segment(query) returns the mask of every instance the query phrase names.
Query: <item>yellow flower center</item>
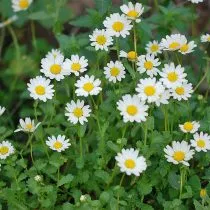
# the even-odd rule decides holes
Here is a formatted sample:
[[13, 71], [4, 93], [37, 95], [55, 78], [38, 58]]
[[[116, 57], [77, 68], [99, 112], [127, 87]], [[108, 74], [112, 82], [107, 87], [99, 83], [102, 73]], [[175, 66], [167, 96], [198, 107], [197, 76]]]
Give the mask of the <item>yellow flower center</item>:
[[100, 35], [98, 36], [97, 36], [96, 40], [99, 45], [104, 45], [105, 44], [107, 40], [105, 36], [104, 35]]
[[59, 141], [58, 140], [54, 142], [56, 143], [53, 144], [53, 146], [55, 149], [59, 149], [62, 148], [63, 144]]
[[91, 92], [93, 90], [94, 86], [92, 83], [88, 82], [89, 83], [84, 84], [83, 89], [88, 92]]
[[207, 41], [209, 41], [210, 43], [210, 36], [208, 36]]
[[9, 148], [6, 146], [1, 146], [0, 149], [0, 154], [3, 155], [7, 154], [9, 152]]
[[177, 42], [172, 42], [169, 46], [170, 49], [174, 50], [179, 48], [180, 46], [181, 45]]
[[190, 122], [185, 122], [183, 126], [185, 130], [189, 132], [190, 131], [193, 129], [193, 124]]
[[34, 126], [30, 123], [28, 124], [26, 124], [26, 129], [31, 130], [33, 127]]
[[44, 95], [45, 93], [45, 87], [41, 85], [38, 85], [35, 89], [36, 94], [40, 95]]
[[127, 56], [129, 60], [136, 60], [137, 56], [137, 53], [135, 51], [132, 51], [128, 52]]
[[202, 148], [205, 147], [206, 144], [204, 140], [203, 139], [199, 139], [197, 142], [197, 146]]
[[115, 24], [112, 25], [113, 30], [117, 32], [119, 32], [123, 30], [124, 28], [124, 24], [121, 22], [117, 21], [113, 23]]
[[127, 168], [131, 169], [135, 168], [136, 164], [134, 160], [130, 159], [127, 159], [124, 163], [126, 167]]
[[179, 95], [184, 95], [185, 91], [186, 90], [182, 87], [177, 87], [175, 90], [175, 92]]
[[159, 46], [157, 44], [153, 44], [150, 49], [151, 49], [152, 52], [157, 52], [159, 50]]
[[61, 66], [57, 64], [53, 64], [50, 69], [50, 71], [51, 73], [56, 75], [60, 73], [61, 71]]
[[136, 115], [138, 111], [137, 107], [134, 105], [129, 105], [127, 108], [127, 113], [132, 116]]
[[117, 67], [112, 67], [114, 68], [111, 68], [110, 72], [111, 76], [115, 76], [114, 77], [118, 76], [120, 71]]
[[180, 51], [183, 52], [187, 52], [189, 48], [188, 44], [185, 44], [181, 46]]
[[173, 156], [174, 160], [178, 161], [179, 163], [179, 161], [183, 161], [185, 157], [185, 153], [182, 151], [177, 151], [175, 152], [174, 152]]
[[167, 77], [170, 82], [174, 82], [177, 81], [178, 77], [179, 76], [175, 73], [177, 72], [172, 72], [168, 73], [168, 76]]
[[78, 108], [75, 108], [73, 112], [76, 117], [79, 118], [82, 116], [83, 116], [83, 110], [82, 109], [77, 107]]
[[206, 189], [201, 189], [200, 192], [200, 197], [203, 198], [207, 195], [207, 193]]
[[155, 87], [152, 86], [148, 86], [144, 88], [144, 93], [148, 96], [150, 96], [154, 95], [156, 91]]
[[144, 67], [148, 70], [151, 70], [153, 67], [153, 63], [151, 61], [147, 61], [144, 63]]
[[130, 10], [127, 14], [128, 17], [132, 18], [136, 18], [138, 16], [138, 12], [137, 12], [134, 10]]
[[27, 0], [20, 0], [19, 2], [19, 6], [21, 9], [25, 9], [28, 8], [29, 4], [29, 1]]
[[74, 63], [71, 65], [71, 69], [74, 71], [79, 71], [81, 69], [81, 65], [78, 63]]

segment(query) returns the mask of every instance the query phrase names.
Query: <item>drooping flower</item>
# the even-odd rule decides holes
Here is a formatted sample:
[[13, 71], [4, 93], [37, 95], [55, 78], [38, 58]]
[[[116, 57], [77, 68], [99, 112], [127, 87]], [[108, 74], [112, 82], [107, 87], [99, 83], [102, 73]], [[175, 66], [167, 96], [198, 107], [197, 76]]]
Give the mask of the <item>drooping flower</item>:
[[6, 108], [1, 106], [0, 107], [0, 116], [3, 115], [4, 111], [5, 113]]
[[119, 56], [120, 57], [126, 58], [130, 61], [135, 62], [137, 59], [137, 53], [134, 51], [124, 52], [126, 51], [121, 50]]

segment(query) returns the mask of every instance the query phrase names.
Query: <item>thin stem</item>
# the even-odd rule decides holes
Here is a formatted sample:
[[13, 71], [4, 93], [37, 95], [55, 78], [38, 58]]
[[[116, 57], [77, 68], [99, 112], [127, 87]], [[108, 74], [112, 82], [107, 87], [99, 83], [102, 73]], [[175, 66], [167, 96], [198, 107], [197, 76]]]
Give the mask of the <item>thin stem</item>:
[[30, 141], [30, 154], [33, 165], [35, 166], [33, 155], [33, 148], [32, 141]]
[[134, 50], [136, 54], [138, 54], [137, 51], [137, 41], [136, 32], [136, 28], [135, 21], [133, 21], [133, 36], [134, 46]]
[[180, 190], [179, 199], [181, 199], [182, 195], [183, 188], [185, 179], [186, 172], [185, 168], [180, 168]]
[[[122, 184], [125, 176], [125, 172], [122, 176], [122, 178], [121, 178], [119, 186], [121, 187]], [[119, 201], [120, 195], [119, 197], [119, 193], [118, 191], [117, 204], [118, 207], [116, 208], [119, 210]]]
[[154, 0], [154, 5], [155, 3], [156, 10], [159, 10], [159, 7], [158, 0]]
[[35, 27], [34, 21], [31, 21], [31, 28], [32, 40], [33, 46], [35, 49], [36, 52], [37, 50], [36, 38]]
[[148, 126], [147, 123], [147, 121], [145, 122], [144, 135], [144, 146], [146, 146], [147, 142]]
[[12, 25], [9, 25], [7, 26], [9, 31], [11, 35], [15, 46], [17, 59], [21, 58], [20, 57], [20, 47], [19, 46], [17, 37], [12, 27], [10, 26]]
[[57, 186], [58, 188], [58, 183], [60, 179], [60, 166], [57, 171]]
[[36, 122], [37, 120], [37, 113], [38, 101], [35, 101], [34, 106], [34, 111]]
[[113, 169], [111, 177], [107, 184], [107, 187], [105, 188], [109, 188], [109, 187], [113, 180], [115, 176], [117, 169], [116, 164]]
[[119, 40], [117, 36], [116, 39], [116, 47], [118, 60], [120, 60], [119, 51]]

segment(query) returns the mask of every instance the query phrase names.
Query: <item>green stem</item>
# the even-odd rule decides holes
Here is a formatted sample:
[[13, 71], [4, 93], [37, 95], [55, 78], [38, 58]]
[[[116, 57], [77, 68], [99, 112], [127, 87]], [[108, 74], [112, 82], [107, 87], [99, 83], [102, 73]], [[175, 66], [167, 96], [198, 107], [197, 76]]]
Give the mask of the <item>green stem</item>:
[[179, 199], [181, 199], [182, 195], [183, 188], [185, 180], [186, 172], [185, 168], [182, 168], [181, 166], [180, 171], [180, 190]]
[[35, 166], [33, 155], [33, 148], [32, 141], [30, 141], [30, 154], [33, 165]]
[[144, 146], [146, 146], [147, 142], [148, 126], [147, 123], [147, 121], [145, 122], [144, 135]]
[[133, 36], [134, 46], [134, 50], [136, 54], [138, 54], [137, 51], [137, 41], [136, 32], [136, 28], [135, 21], [133, 21], [133, 34], [134, 38]]
[[[121, 178], [119, 186], [121, 187], [122, 184], [125, 176], [125, 172], [122, 176], [122, 178]], [[119, 210], [119, 201], [120, 195], [119, 197], [119, 193], [118, 191], [117, 204], [117, 209]]]
[[32, 40], [33, 46], [35, 50], [36, 52], [37, 50], [36, 38], [35, 27], [34, 21], [31, 21], [31, 28]]
[[117, 36], [116, 38], [116, 47], [118, 60], [120, 60], [120, 58], [119, 53], [120, 55], [119, 48], [119, 40]]
[[35, 101], [34, 106], [34, 111], [36, 122], [37, 120], [37, 113], [38, 101]]
[[157, 12], [159, 9], [159, 7], [158, 0], [154, 0], [154, 2]]
[[19, 46], [17, 37], [14, 30], [13, 29], [11, 25], [9, 25], [7, 26], [9, 31], [11, 35], [15, 46], [16, 52], [16, 56], [19, 61], [20, 55], [20, 47]]

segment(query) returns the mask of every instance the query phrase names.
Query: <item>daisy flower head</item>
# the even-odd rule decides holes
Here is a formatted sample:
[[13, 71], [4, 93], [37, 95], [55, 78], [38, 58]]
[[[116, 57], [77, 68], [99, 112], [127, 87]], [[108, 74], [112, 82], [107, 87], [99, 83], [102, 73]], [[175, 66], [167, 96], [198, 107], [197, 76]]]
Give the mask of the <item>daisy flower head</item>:
[[106, 78], [111, 82], [116, 83], [117, 81], [121, 81], [124, 77], [125, 79], [125, 68], [122, 63], [123, 62], [118, 61], [112, 62], [114, 61], [110, 61], [107, 65], [108, 66], [104, 67], [104, 73]]
[[91, 42], [91, 46], [95, 47], [95, 51], [102, 50], [108, 51], [108, 47], [112, 45], [113, 45], [113, 39], [107, 31], [103, 29], [102, 30], [96, 29], [94, 30], [92, 35], [89, 35], [90, 40]]
[[20, 11], [27, 10], [32, 2], [34, 1], [32, 0], [12, 0], [12, 7], [14, 12], [18, 12]]
[[4, 111], [5, 113], [6, 108], [1, 106], [0, 107], [0, 116], [3, 115]]
[[180, 53], [183, 54], [188, 54], [194, 51], [194, 48], [197, 47], [197, 46], [194, 41], [190, 41], [189, 43], [186, 43], [182, 45], [181, 46], [179, 50]]
[[189, 142], [191, 142], [191, 146], [194, 147], [197, 152], [198, 152], [202, 151], [207, 152], [207, 150], [210, 150], [210, 137], [207, 133], [199, 132], [201, 133], [196, 133], [193, 135], [193, 139]]
[[137, 60], [137, 56], [138, 57], [136, 52], [134, 51], [124, 52], [126, 51], [121, 50], [119, 56], [120, 57], [126, 58], [130, 61], [134, 62]]
[[187, 0], [193, 3], [197, 3], [196, 4], [204, 1], [202, 0]]
[[162, 52], [162, 48], [160, 44], [159, 45], [158, 41], [154, 40], [153, 42], [149, 42], [146, 46], [146, 50], [148, 54], [154, 54], [152, 55], [157, 56], [157, 54], [163, 53]]
[[123, 150], [119, 153], [117, 155], [115, 158], [117, 162], [117, 164], [120, 168], [121, 173], [122, 172], [124, 172], [128, 175], [132, 175], [133, 174], [136, 176], [140, 176], [141, 173], [146, 170], [147, 167], [146, 160], [143, 156], [139, 156], [139, 151], [132, 148], [128, 149], [121, 149]]
[[170, 36], [167, 35], [165, 39], [164, 37], [161, 41], [161, 44], [160, 44], [164, 51], [165, 50], [172, 51], [179, 50], [181, 46], [182, 46], [187, 43], [187, 40], [185, 36], [180, 34], [173, 34]]
[[52, 55], [42, 59], [41, 61], [41, 65], [42, 69], [40, 71], [47, 77], [51, 79], [55, 79], [55, 80], [59, 81], [65, 78], [63, 77], [69, 74], [69, 72], [64, 69], [62, 65], [63, 65], [64, 57], [65, 56], [57, 54], [56, 57], [52, 56]]
[[57, 137], [55, 136], [48, 137], [48, 141], [47, 139], [46, 143], [49, 147], [51, 149], [55, 151], [60, 152], [64, 151], [69, 148], [69, 147], [71, 144], [70, 142], [69, 144], [69, 139], [66, 139], [65, 135], [58, 135]]
[[174, 88], [180, 85], [184, 82], [186, 82], [188, 81], [184, 78], [188, 75], [185, 73], [184, 72], [184, 68], [180, 66], [182, 65], [175, 66], [174, 63], [169, 63], [171, 64], [165, 64], [164, 67], [160, 73], [159, 73], [161, 77], [160, 81], [168, 88]]
[[185, 122], [184, 124], [180, 124], [179, 127], [180, 128], [182, 132], [187, 133], [193, 133], [197, 132], [200, 126], [200, 123], [196, 121], [192, 121], [192, 122], [190, 121]]
[[158, 107], [162, 104], [169, 104], [169, 100], [171, 96], [171, 94], [169, 90], [164, 90], [162, 94], [159, 95], [159, 97], [155, 102], [156, 106], [158, 106]]
[[188, 98], [190, 98], [192, 93], [193, 93], [192, 85], [191, 83], [187, 83], [186, 82], [182, 83], [183, 84], [177, 86], [173, 89], [171, 89], [171, 91], [173, 98], [178, 100], [179, 101], [184, 100], [188, 100]]
[[26, 119], [20, 119], [19, 121], [20, 127], [13, 132], [17, 132], [22, 131], [24, 132], [33, 133], [41, 123], [40, 122], [35, 125], [34, 120], [32, 120], [28, 117], [24, 118]]
[[210, 42], [210, 34], [204, 34], [206, 35], [202, 35], [201, 38], [201, 42]]
[[109, 16], [111, 17], [107, 17], [104, 21], [103, 23], [107, 31], [110, 35], [110, 36], [114, 36], [118, 37], [122, 36], [124, 38], [131, 33], [129, 32], [132, 28], [131, 21], [127, 19], [127, 18], [124, 14], [120, 15], [119, 13], [114, 13]]
[[84, 105], [84, 101], [82, 100], [78, 100], [75, 102], [72, 100], [71, 102], [66, 104], [66, 111], [65, 116], [67, 116], [69, 121], [74, 124], [77, 124], [78, 122], [83, 125], [84, 123], [88, 121], [87, 119], [90, 115], [91, 110], [89, 105]]
[[61, 62], [63, 59], [64, 61], [64, 56], [60, 50], [58, 49], [52, 49], [51, 51], [47, 53], [46, 58], [49, 59], [54, 59], [59, 58]]
[[139, 122], [146, 121], [146, 118], [148, 115], [147, 111], [149, 107], [148, 106], [147, 104], [146, 106], [144, 101], [143, 103], [137, 95], [130, 96], [132, 95], [127, 94], [121, 97], [123, 98], [117, 102], [117, 108], [120, 112], [121, 116], [123, 116], [123, 120], [125, 123], [128, 122]]
[[87, 71], [88, 61], [84, 56], [80, 57], [77, 55], [71, 55], [71, 59], [66, 59], [63, 64], [63, 69], [65, 69], [66, 73], [67, 71], [69, 76], [72, 72], [73, 73], [77, 76], [79, 76], [79, 74], [84, 72]]
[[142, 73], [146, 72], [147, 75], [151, 77], [156, 76], [158, 75], [156, 74], [160, 72], [159, 71], [157, 68], [161, 63], [160, 63], [158, 58], [154, 58], [156, 57], [152, 54], [148, 54], [146, 55], [142, 55], [138, 57], [137, 68], [137, 72], [138, 70], [141, 74]]
[[179, 141], [173, 141], [172, 144], [172, 146], [167, 145], [164, 149], [165, 154], [166, 152], [165, 156], [167, 159], [167, 161], [177, 165], [177, 164], [181, 163], [187, 166], [189, 166], [188, 160], [192, 159], [192, 158], [194, 154], [194, 150], [192, 150], [190, 149], [190, 145], [185, 141], [177, 142]]
[[9, 141], [2, 141], [0, 144], [0, 159], [5, 159], [9, 156], [15, 152], [13, 151], [15, 151], [13, 146], [12, 145]]
[[89, 95], [98, 95], [99, 93], [102, 89], [100, 86], [101, 82], [99, 79], [95, 79], [95, 78], [92, 74], [92, 76], [85, 75], [85, 76], [80, 78], [75, 84], [75, 85], [77, 88], [75, 92], [77, 96], [83, 96], [87, 97]]
[[147, 101], [149, 103], [156, 102], [154, 101], [158, 100], [161, 94], [164, 94], [164, 87], [161, 82], [157, 81], [156, 82], [156, 78], [147, 78], [145, 79], [140, 79], [140, 80], [137, 86], [136, 90], [140, 99], [143, 101]]
[[141, 22], [140, 16], [143, 14], [144, 8], [142, 5], [143, 4], [137, 3], [135, 5], [131, 2], [128, 2], [128, 5], [125, 4], [120, 7], [121, 11], [126, 15], [128, 19], [133, 20], [138, 23]]
[[45, 102], [49, 99], [52, 99], [55, 90], [53, 89], [54, 85], [50, 84], [50, 79], [47, 79], [41, 76], [37, 76], [37, 77], [29, 80], [31, 81], [27, 84], [28, 88], [29, 93], [30, 91], [30, 95], [33, 99], [37, 100], [38, 99], [44, 102]]

